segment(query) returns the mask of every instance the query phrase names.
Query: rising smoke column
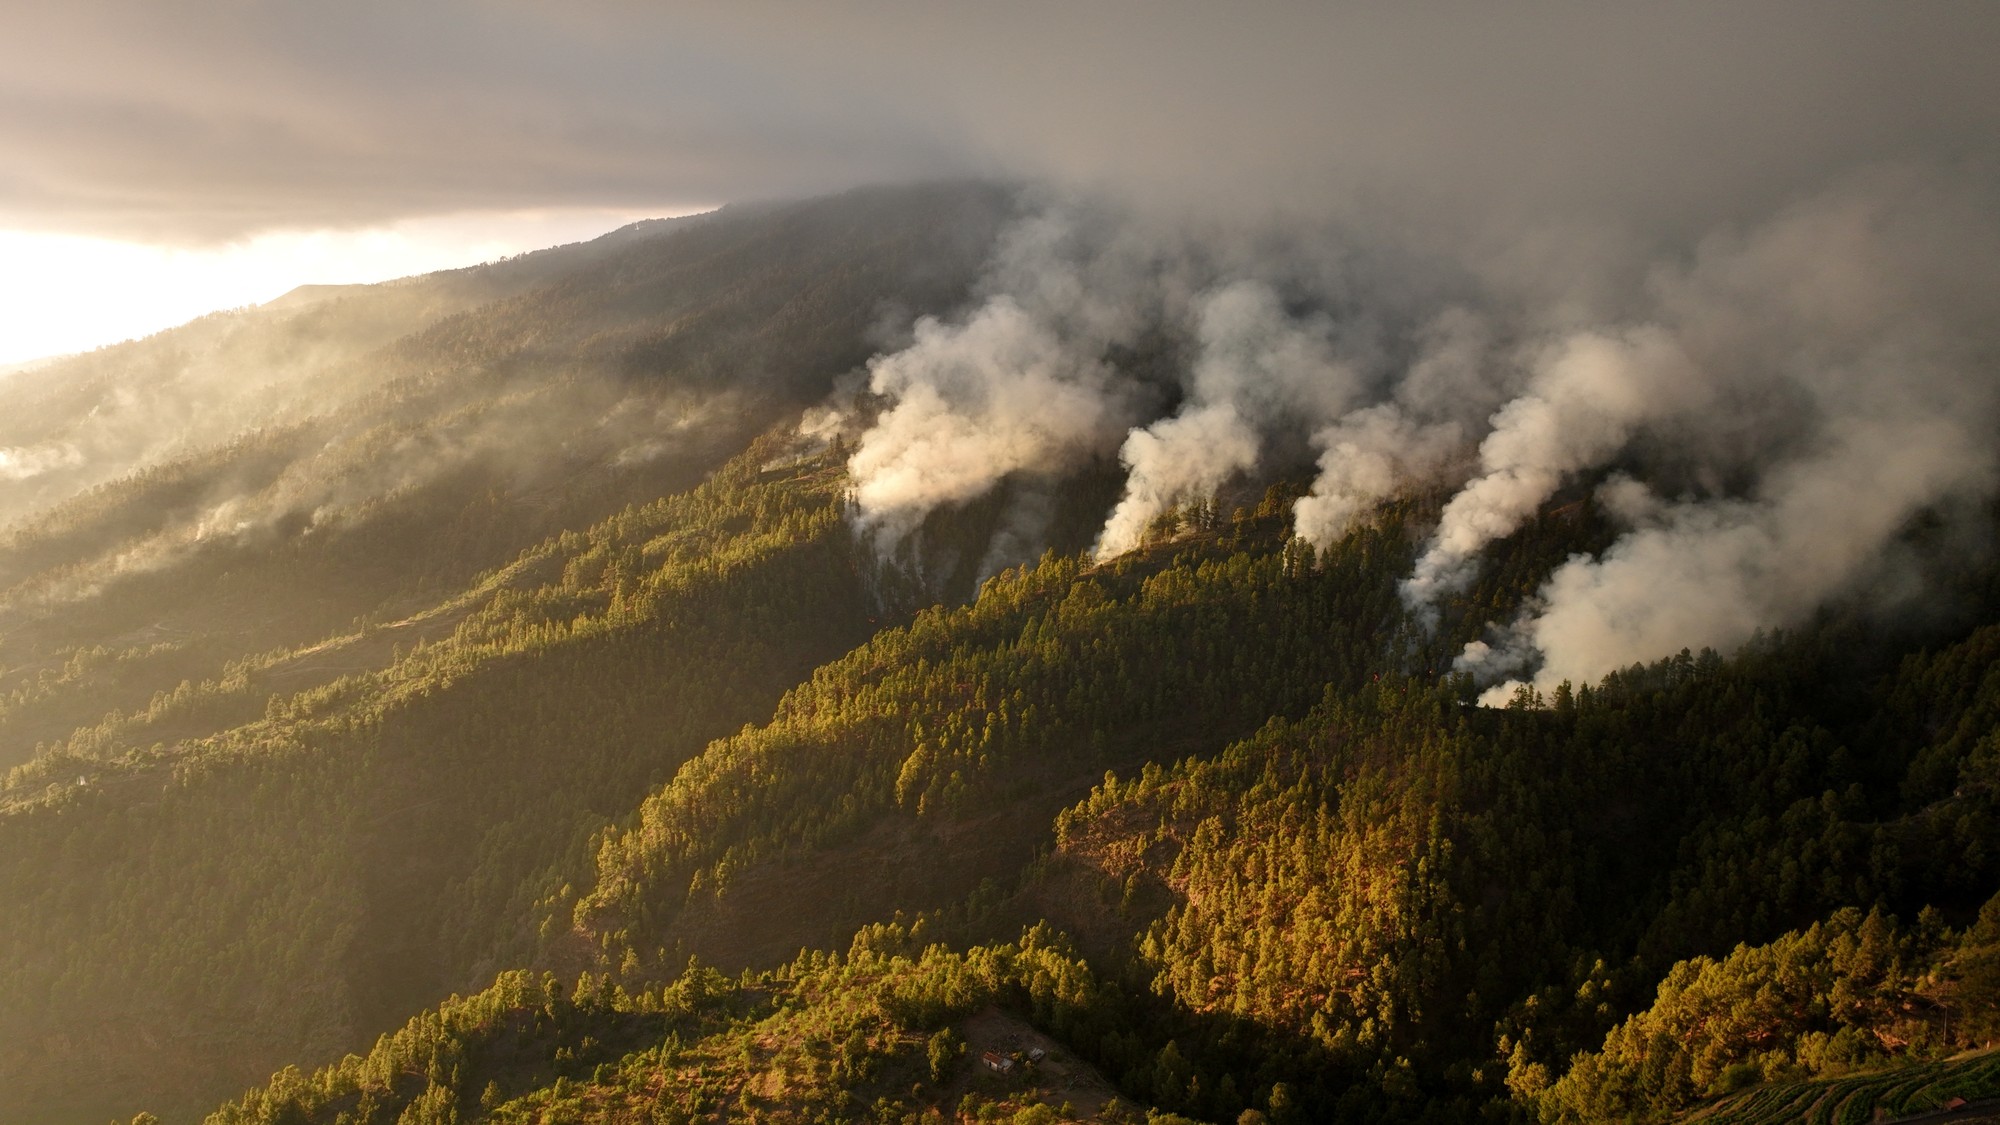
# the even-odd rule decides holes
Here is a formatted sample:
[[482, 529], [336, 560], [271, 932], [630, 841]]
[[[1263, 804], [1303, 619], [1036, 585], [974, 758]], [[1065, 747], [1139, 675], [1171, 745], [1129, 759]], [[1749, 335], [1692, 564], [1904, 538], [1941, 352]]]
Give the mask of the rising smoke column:
[[[1733, 650], [1765, 628], [1797, 621], [1884, 562], [1885, 547], [1925, 507], [1951, 495], [1986, 493], [1993, 485], [1992, 457], [1963, 427], [1939, 418], [1909, 415], [1856, 426], [1842, 422], [1821, 453], [1776, 470], [1752, 499], [1664, 505], [1598, 558], [1574, 557], [1554, 573], [1539, 594], [1540, 607], [1510, 628], [1497, 646], [1475, 641], [1458, 660], [1458, 668], [1484, 676], [1518, 673], [1540, 660], [1533, 681], [1545, 689], [1563, 681], [1590, 683], [1610, 670], [1659, 658], [1681, 648]], [[1502, 706], [1514, 695], [1518, 680], [1488, 689], [1481, 701]]]
[[1072, 467], [1091, 453], [1109, 451], [1127, 419], [1119, 377], [1109, 366], [1004, 295], [989, 302], [963, 324], [951, 325], [928, 319], [917, 324], [915, 341], [909, 348], [871, 363], [870, 390], [895, 402], [863, 437], [850, 463], [861, 524], [890, 544], [903, 540], [934, 507], [965, 503], [990, 491], [1009, 473], [1031, 468]]
[[[1267, 468], [1275, 449], [1294, 454], [1366, 402], [1387, 393], [1388, 372], [1404, 364], [1400, 399], [1430, 425], [1443, 418], [1462, 426], [1496, 404], [1491, 386], [1468, 386], [1467, 340], [1482, 337], [1476, 318], [1456, 307], [1435, 313], [1441, 270], [1411, 267], [1402, 250], [1352, 226], [1297, 220], [1210, 221], [1199, 216], [1134, 211], [1071, 199], [1019, 221], [1003, 236], [970, 313], [919, 322], [908, 345], [870, 361], [869, 389], [889, 404], [862, 434], [850, 463], [857, 529], [889, 556], [935, 508], [967, 503], [1007, 483], [1011, 495], [1002, 533], [1010, 543], [987, 562], [1032, 557], [1060, 478], [1094, 459], [1119, 454], [1129, 477], [1094, 551], [1101, 560], [1132, 549], [1154, 519], [1180, 502], [1208, 498], [1230, 479]], [[1178, 408], [1163, 418], [1161, 404], [1179, 398]]]
[[1210, 498], [1224, 482], [1257, 466], [1267, 432], [1289, 427], [1302, 429], [1347, 409], [1364, 390], [1363, 372], [1336, 357], [1332, 325], [1324, 314], [1296, 319], [1287, 314], [1274, 290], [1264, 282], [1239, 280], [1204, 297], [1196, 319], [1200, 352], [1191, 369], [1188, 399], [1175, 415], [1131, 432], [1119, 453], [1129, 472], [1125, 493], [1106, 523], [1095, 552], [1101, 560], [1136, 548], [1151, 522], [1179, 502]]
[[956, 321], [922, 318], [908, 347], [876, 358], [869, 364], [869, 390], [891, 403], [860, 438], [849, 464], [858, 527], [886, 555], [903, 542], [932, 510], [982, 497], [1014, 473], [1060, 475], [1116, 450], [1123, 435], [1139, 418], [1146, 389], [1105, 360], [1110, 348], [1129, 344], [1160, 317], [1174, 274], [1155, 245], [1068, 209], [1054, 208], [1015, 224], [1004, 236], [982, 288], [983, 300], [971, 313]]
[[1403, 588], [1405, 601], [1422, 611], [1443, 594], [1460, 591], [1471, 579], [1478, 552], [1489, 543], [1514, 531], [1571, 476], [1599, 465], [1623, 449], [1641, 425], [1695, 409], [1707, 401], [1707, 376], [1692, 363], [1673, 337], [1647, 325], [1614, 334], [1588, 332], [1572, 336], [1549, 348], [1535, 365], [1528, 391], [1499, 410], [1479, 448], [1479, 474], [1445, 506], [1438, 527]]
[[1470, 458], [1470, 435], [1482, 431], [1488, 415], [1503, 402], [1512, 369], [1494, 350], [1491, 326], [1467, 309], [1453, 307], [1433, 318], [1421, 334], [1418, 357], [1396, 382], [1390, 398], [1352, 412], [1317, 430], [1310, 440], [1319, 451], [1318, 472], [1309, 493], [1294, 504], [1295, 534], [1321, 549], [1342, 537], [1375, 506], [1415, 486], [1427, 485], [1454, 474]]
[[[1585, 680], [1687, 647], [1730, 648], [1885, 577], [1885, 560], [1912, 519], [1938, 510], [1973, 511], [1994, 491], [1995, 355], [2000, 355], [2000, 244], [1993, 182], [1970, 173], [1888, 169], [1853, 176], [1750, 227], [1724, 227], [1697, 243], [1655, 246], [1649, 262], [1620, 237], [1539, 256], [1562, 266], [1513, 282], [1481, 262], [1456, 262], [1457, 278], [1402, 287], [1434, 301], [1414, 311], [1364, 285], [1301, 285], [1297, 260], [1190, 248], [1135, 225], [1090, 232], [1059, 211], [1024, 222], [1009, 238], [971, 314], [918, 325], [912, 344], [871, 364], [871, 387], [891, 402], [852, 460], [860, 526], [892, 546], [937, 505], [963, 503], [1011, 480], [1028, 496], [1015, 537], [1026, 550], [1066, 472], [1119, 450], [1131, 476], [1097, 546], [1100, 558], [1128, 549], [1161, 510], [1263, 466], [1280, 435], [1309, 440], [1320, 456], [1314, 488], [1295, 508], [1297, 534], [1323, 546], [1381, 502], [1411, 488], [1460, 482], [1402, 589], [1420, 619], [1471, 579], [1483, 549], [1519, 527], [1561, 488], [1620, 469], [1601, 506], [1626, 532], [1603, 555], [1562, 565], [1516, 621], [1466, 650], [1458, 664], [1481, 679]], [[1148, 333], [1184, 344], [1180, 408], [1159, 418], [1157, 386], [1119, 369], [1110, 356]], [[1382, 349], [1349, 348], [1345, 317], [1387, 325]], [[1302, 292], [1329, 314], [1294, 314], [1278, 293]]]
[[[1795, 623], [1832, 598], [1866, 589], [1897, 564], [1896, 541], [1918, 515], [1974, 509], [1995, 490], [2000, 308], [1990, 278], [2000, 274], [2000, 233], [1988, 190], [1904, 169], [1864, 175], [1789, 210], [1749, 235], [1709, 238], [1689, 267], [1655, 274], [1656, 319], [1701, 370], [1713, 374], [1732, 419], [1704, 419], [1708, 429], [1765, 435], [1766, 455], [1729, 468], [1748, 471], [1750, 486], [1733, 495], [1660, 497], [1642, 481], [1618, 480], [1607, 486], [1609, 506], [1633, 527], [1599, 558], [1574, 557], [1554, 574], [1522, 617], [1491, 640], [1468, 646], [1458, 665], [1487, 681], [1522, 674], [1544, 689], [1564, 680], [1589, 682], [1621, 666], [1692, 648], [1734, 649], [1758, 631]], [[1727, 445], [1652, 411], [1642, 417], [1679, 449], [1727, 461]], [[1505, 702], [1516, 683], [1489, 690], [1485, 702]]]
[[[857, 528], [888, 555], [937, 507], [967, 503], [1007, 483], [1020, 510], [1005, 517], [1005, 534], [1022, 547], [1035, 538], [1056, 480], [1092, 460], [1118, 454], [1129, 473], [1126, 488], [1099, 537], [1097, 557], [1110, 558], [1134, 547], [1151, 521], [1179, 502], [1210, 497], [1229, 479], [1265, 468], [1274, 448], [1302, 449], [1310, 436], [1382, 391], [1391, 355], [1412, 350], [1415, 298], [1436, 280], [1406, 267], [1397, 250], [1328, 223], [1260, 219], [1220, 222], [1180, 213], [1160, 214], [1068, 199], [1020, 221], [1004, 235], [970, 312], [948, 320], [920, 320], [909, 345], [870, 361], [869, 389], [888, 402], [851, 458]], [[1163, 418], [1162, 404], [1177, 398], [1180, 406]]]
[[1295, 534], [1318, 547], [1324, 547], [1340, 539], [1380, 503], [1412, 487], [1442, 477], [1466, 447], [1465, 431], [1456, 422], [1421, 423], [1397, 404], [1389, 401], [1356, 411], [1313, 434], [1313, 444], [1320, 448], [1319, 472], [1309, 494], [1294, 503]]

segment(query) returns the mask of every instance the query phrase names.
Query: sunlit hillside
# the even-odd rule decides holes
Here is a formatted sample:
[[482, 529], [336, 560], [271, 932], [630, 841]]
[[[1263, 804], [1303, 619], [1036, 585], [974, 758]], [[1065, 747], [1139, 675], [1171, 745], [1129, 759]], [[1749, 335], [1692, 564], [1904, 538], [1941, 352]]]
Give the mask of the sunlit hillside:
[[[1751, 1120], [1778, 1106], [1903, 1113], [2000, 1095], [1983, 1050], [2000, 1034], [2000, 581], [1977, 439], [1992, 439], [1978, 299], [1911, 319], [1850, 317], [1798, 248], [1833, 230], [1873, 253], [1882, 290], [1914, 308], [1934, 289], [1904, 251], [1929, 245], [1929, 181], [1895, 179], [1812, 205], [1649, 275], [1641, 316], [1588, 328], [1431, 305], [1475, 291], [1328, 227], [1274, 248], [1241, 235], [1168, 238], [1115, 206], [966, 181], [872, 190], [645, 224], [507, 261], [375, 286], [315, 288], [0, 380], [0, 1120], [0, 1125], [598, 1123], [721, 1121], [1544, 1122]], [[1767, 302], [1734, 316], [1747, 277]]]

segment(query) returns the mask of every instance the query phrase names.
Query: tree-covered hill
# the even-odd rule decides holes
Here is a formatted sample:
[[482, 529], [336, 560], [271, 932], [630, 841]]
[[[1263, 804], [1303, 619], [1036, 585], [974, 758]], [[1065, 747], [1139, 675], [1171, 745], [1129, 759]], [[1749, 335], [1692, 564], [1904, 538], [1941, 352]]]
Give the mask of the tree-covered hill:
[[[351, 345], [343, 371], [284, 368], [315, 413], [283, 415], [211, 449], [136, 451], [131, 472], [22, 518], [0, 549], [17, 568], [0, 610], [7, 685], [0, 730], [13, 770], [0, 793], [5, 918], [0, 939], [0, 1120], [81, 1120], [139, 1102], [190, 1112], [288, 1059], [352, 1046], [454, 988], [469, 988], [534, 946], [532, 907], [592, 836], [710, 739], [765, 713], [782, 690], [866, 635], [875, 605], [841, 520], [837, 452], [756, 434], [818, 396], [862, 355], [882, 308], [942, 305], [966, 284], [1005, 196], [984, 187], [946, 185], [731, 212], [282, 311], [250, 310], [77, 361], [77, 422], [146, 379], [213, 380], [291, 339], [312, 316]], [[426, 322], [378, 347], [377, 321], [410, 327], [401, 288], [424, 296]]]
[[[696, 490], [543, 544], [441, 610], [430, 633], [375, 670], [325, 674], [324, 685], [278, 692], [277, 676], [317, 653], [280, 652], [130, 716], [109, 719], [14, 773], [0, 818], [6, 899], [17, 906], [1, 922], [8, 1041], [0, 1120], [66, 1117], [137, 1099], [190, 1107], [296, 1056], [338, 1054], [414, 1008], [525, 957], [534, 948], [533, 903], [560, 888], [566, 858], [587, 856], [590, 837], [708, 741], [770, 706], [783, 687], [867, 633], [867, 604], [838, 514], [837, 481], [810, 465], [762, 482], [752, 461]], [[132, 1027], [159, 1029], [110, 1051]], [[333, 651], [369, 642], [363, 634], [330, 643]]]
[[766, 972], [733, 977], [693, 964], [666, 985], [631, 993], [606, 976], [583, 975], [571, 986], [551, 974], [504, 973], [488, 990], [449, 1002], [379, 1040], [371, 1051], [308, 1075], [292, 1069], [207, 1118], [211, 1125], [242, 1125], [273, 1120], [446, 1122], [473, 1119], [509, 1122], [609, 1120], [926, 1121], [948, 1114], [981, 1121], [1130, 1123], [1163, 1119], [1122, 1098], [1086, 1063], [1004, 1009], [1031, 1012], [1042, 1025], [1083, 1025], [1098, 1014], [1100, 984], [1073, 952], [1041, 930], [961, 955], [935, 945], [918, 947], [903, 926], [879, 926], [857, 935], [847, 951], [806, 954]]
[[[161, 1116], [175, 1125], [944, 1120], [1585, 1122], [1740, 1116], [1811, 1096], [1831, 1114], [1932, 1104], [1893, 1084], [1991, 1074], [1956, 1056], [2000, 1036], [2000, 581], [1920, 518], [1896, 546], [1958, 569], [1921, 613], [1844, 601], [1727, 654], [1679, 652], [1488, 707], [1453, 657], [1538, 605], [1551, 574], [1617, 540], [1622, 467], [1579, 474], [1476, 554], [1477, 578], [1415, 608], [1402, 587], [1451, 498], [1413, 486], [1318, 548], [1293, 534], [1303, 468], [1280, 461], [1151, 518], [1138, 549], [1102, 560], [1091, 549], [1121, 486], [1111, 459], [1018, 469], [976, 499], [937, 507], [900, 543], [870, 534], [845, 430], [800, 421], [833, 393], [851, 421], [885, 409], [848, 378], [876, 351], [881, 321], [961, 306], [1013, 197], [1001, 189], [949, 184], [733, 210], [425, 280], [281, 302], [89, 357], [67, 409], [78, 448], [116, 436], [86, 419], [128, 377], [199, 382], [261, 356], [287, 373], [216, 400], [252, 420], [168, 446], [136, 443], [119, 471], [42, 481], [0, 543], [0, 741], [16, 764], [0, 800], [0, 1125]], [[1046, 552], [989, 574], [1027, 507]], [[1165, 337], [1104, 364], [1169, 365], [1186, 342]]]
[[[1985, 756], [1969, 741], [1997, 682], [1989, 629], [1900, 665], [1853, 661], [1849, 626], [1834, 620], [1729, 658], [1684, 655], [1499, 712], [1466, 708], [1461, 681], [1396, 672], [1395, 603], [1386, 578], [1405, 554], [1396, 514], [1318, 559], [1282, 545], [1248, 509], [1234, 525], [1102, 570], [1057, 557], [992, 582], [973, 605], [925, 612], [821, 669], [780, 703], [772, 723], [716, 741], [604, 840], [574, 918], [618, 988], [675, 980], [689, 955], [748, 970], [789, 963], [782, 948], [845, 949], [856, 917], [930, 911], [894, 948], [944, 959], [1000, 957], [1023, 917], [1078, 937], [1062, 947], [1087, 986], [1072, 1009], [1007, 992], [998, 1003], [1113, 1081], [1127, 1098], [1202, 1120], [1621, 1120], [1633, 1113], [1662, 1120], [1749, 1081], [1877, 1072], [1979, 1044], [1989, 1034], [1993, 812]], [[557, 1086], [553, 1045], [502, 1078], [492, 1105], [478, 1109], [465, 1082], [425, 1120], [515, 1120], [517, 1088], [554, 1121], [731, 1119], [755, 1108], [779, 1121], [915, 1113], [938, 1100], [913, 1069], [914, 1099], [863, 1109], [881, 1090], [843, 1069], [837, 1034], [809, 1053], [825, 1071], [754, 1046], [692, 1065], [658, 1049], [664, 1032], [615, 1048]], [[1369, 623], [1368, 597], [1382, 618], [1355, 641], [1352, 670], [1301, 655], [1338, 620]], [[342, 1077], [357, 1098], [374, 1088], [384, 1123], [429, 1086]], [[1579, 525], [1558, 519], [1506, 545], [1518, 558], [1554, 554]], [[836, 1023], [851, 1002], [810, 991], [787, 1000], [805, 1020]], [[555, 912], [541, 962], [574, 971], [578, 951]], [[924, 1026], [863, 1032], [857, 1042], [913, 1053]], [[222, 1120], [275, 1120], [287, 1079]], [[1079, 776], [1140, 762], [1062, 809]], [[1142, 647], [1154, 629], [1188, 642], [1177, 662]], [[1153, 707], [1220, 720], [1206, 728], [1149, 719]], [[1203, 626], [1262, 643], [1202, 649]], [[1896, 722], [1917, 697], [1927, 700], [1923, 724]], [[1228, 727], [1232, 698], [1254, 734]]]
[[0, 483], [0, 622], [0, 765], [11, 765], [113, 710], [145, 710], [156, 693], [225, 676], [228, 662], [422, 612], [538, 541], [694, 484], [781, 416], [819, 398], [870, 351], [869, 332], [887, 309], [934, 310], [961, 298], [1007, 201], [988, 187], [949, 185], [858, 193], [808, 204], [729, 210], [465, 270], [372, 287], [309, 305], [222, 313], [157, 337], [99, 351], [0, 386], [0, 414], [24, 448], [51, 450], [48, 466]]

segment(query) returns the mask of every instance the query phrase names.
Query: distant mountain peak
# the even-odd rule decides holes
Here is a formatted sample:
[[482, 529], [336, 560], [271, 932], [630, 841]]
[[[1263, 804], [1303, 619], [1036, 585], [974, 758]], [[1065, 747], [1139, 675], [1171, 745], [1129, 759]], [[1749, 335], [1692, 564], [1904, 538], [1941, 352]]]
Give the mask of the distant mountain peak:
[[297, 308], [348, 295], [369, 288], [366, 283], [346, 284], [307, 284], [298, 286], [278, 297], [261, 305], [263, 309], [279, 310]]

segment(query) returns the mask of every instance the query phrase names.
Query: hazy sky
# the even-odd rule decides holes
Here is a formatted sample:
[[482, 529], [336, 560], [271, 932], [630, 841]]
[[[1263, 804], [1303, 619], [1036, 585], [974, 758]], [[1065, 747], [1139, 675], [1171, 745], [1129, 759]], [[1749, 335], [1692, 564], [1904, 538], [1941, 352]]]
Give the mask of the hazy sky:
[[181, 3], [8, 0], [0, 43], [0, 232], [0, 361], [158, 327], [191, 303], [243, 304], [302, 282], [392, 275], [583, 236], [633, 217], [883, 180], [976, 174], [1055, 178], [1203, 208], [1334, 210], [1383, 199], [1444, 222], [1551, 216], [1686, 228], [1762, 209], [1847, 167], [1890, 159], [1991, 161], [2000, 131], [2000, 5], [1989, 3], [1562, 5], [1514, 4], [847, 3], [830, 5], [244, 0]]

